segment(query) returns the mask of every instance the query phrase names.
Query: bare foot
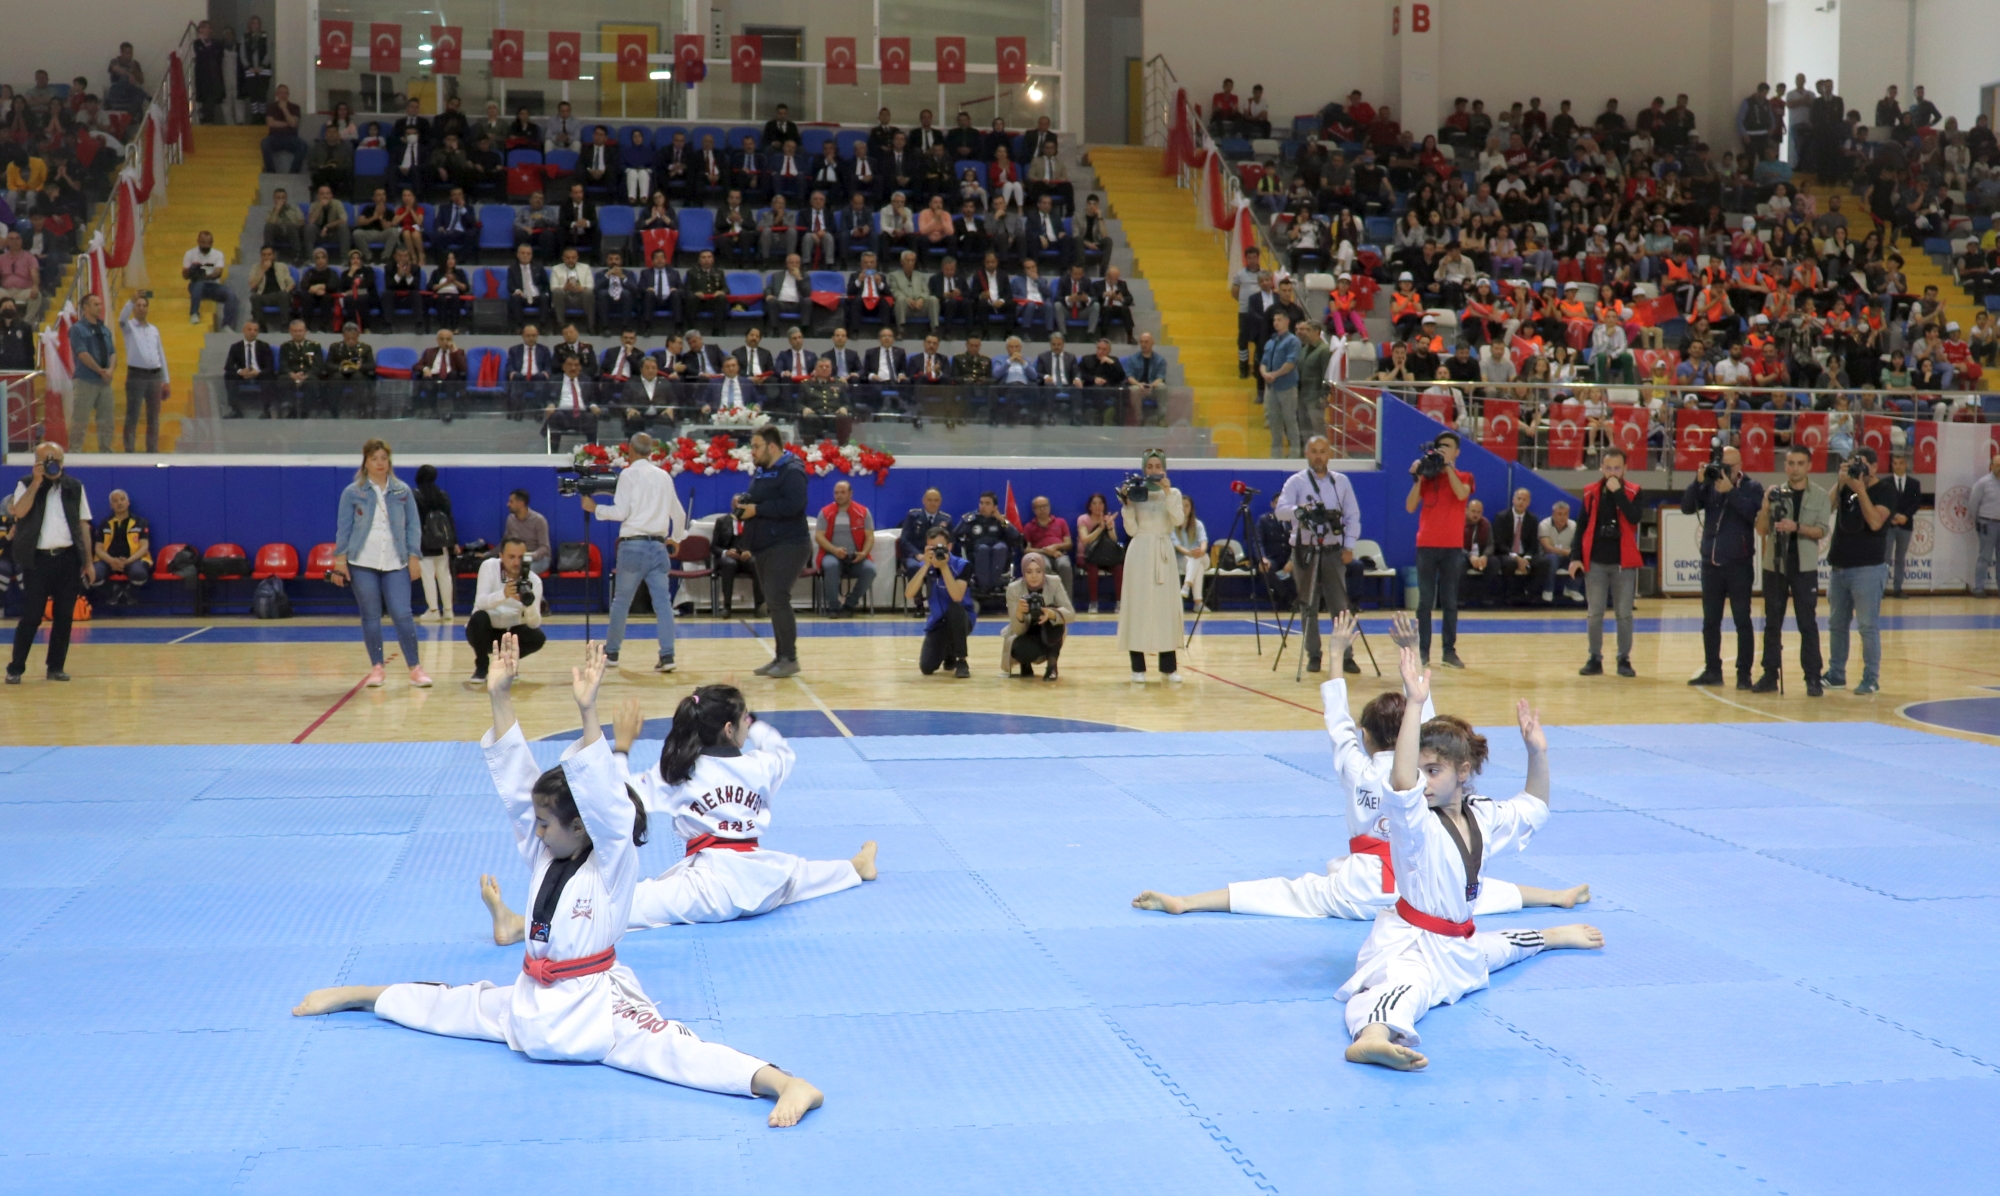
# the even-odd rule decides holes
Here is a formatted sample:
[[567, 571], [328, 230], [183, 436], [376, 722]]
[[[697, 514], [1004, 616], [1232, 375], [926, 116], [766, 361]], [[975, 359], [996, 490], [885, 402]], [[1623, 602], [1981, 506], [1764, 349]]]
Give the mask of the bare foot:
[[1427, 1058], [1415, 1050], [1396, 1044], [1391, 1039], [1386, 1025], [1371, 1022], [1355, 1039], [1346, 1050], [1345, 1057], [1350, 1062], [1377, 1065], [1400, 1071], [1420, 1071], [1427, 1066]]
[[772, 1128], [786, 1128], [796, 1125], [806, 1113], [821, 1107], [825, 1098], [821, 1090], [799, 1077], [790, 1075], [773, 1066], [765, 1065], [753, 1078], [753, 1090], [757, 1095], [775, 1097], [776, 1103], [766, 1122]]
[[1133, 899], [1131, 903], [1134, 908], [1178, 915], [1187, 912], [1187, 904], [1182, 898], [1147, 890]]
[[291, 1011], [294, 1016], [311, 1016], [350, 1010], [372, 1011], [377, 999], [387, 986], [341, 986], [313, 990]]
[[481, 896], [492, 917], [494, 943], [505, 947], [525, 940], [525, 918], [505, 905], [497, 878], [482, 874], [480, 880]]
[[1545, 950], [1560, 949], [1601, 949], [1604, 945], [1603, 935], [1596, 927], [1585, 924], [1571, 924], [1562, 926], [1542, 928], [1541, 933]]
[[879, 876], [875, 862], [877, 851], [877, 842], [871, 840], [864, 843], [858, 853], [851, 859], [851, 863], [863, 881], [873, 881]]
[[1581, 884], [1568, 889], [1556, 891], [1550, 903], [1553, 907], [1569, 908], [1590, 902], [1590, 885]]

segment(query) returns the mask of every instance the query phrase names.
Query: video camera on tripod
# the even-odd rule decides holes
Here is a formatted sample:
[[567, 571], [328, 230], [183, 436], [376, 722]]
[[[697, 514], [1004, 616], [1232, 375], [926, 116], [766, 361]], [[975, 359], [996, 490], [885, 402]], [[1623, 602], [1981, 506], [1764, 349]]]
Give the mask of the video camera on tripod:
[[564, 467], [558, 470], [558, 494], [562, 497], [585, 495], [594, 497], [614, 493], [617, 485], [617, 475], [609, 471], [583, 470], [572, 467]]

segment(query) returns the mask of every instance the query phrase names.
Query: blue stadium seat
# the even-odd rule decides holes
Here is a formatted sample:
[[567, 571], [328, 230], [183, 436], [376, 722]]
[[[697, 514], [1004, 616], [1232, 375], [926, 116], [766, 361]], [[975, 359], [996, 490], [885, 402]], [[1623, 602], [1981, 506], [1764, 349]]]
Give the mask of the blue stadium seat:
[[806, 128], [801, 130], [800, 153], [809, 160], [815, 160], [820, 157], [823, 146], [834, 137], [834, 131], [826, 128]]
[[504, 204], [481, 204], [478, 209], [478, 218], [480, 222], [480, 233], [477, 247], [482, 255], [490, 253], [511, 256], [513, 245], [512, 233], [515, 213], [512, 207]]
[[[416, 367], [420, 354], [416, 348], [392, 346], [385, 346], [376, 352], [376, 363], [378, 374], [389, 376], [405, 376]], [[407, 372], [401, 375], [390, 373], [399, 370]]]
[[[725, 273], [732, 299], [753, 294], [763, 295], [764, 275], [757, 271], [730, 270]], [[765, 306], [760, 298], [757, 302], [748, 305], [741, 311], [731, 310], [730, 319], [747, 319], [762, 323], [766, 318]]]
[[[505, 350], [497, 347], [477, 347], [467, 351], [467, 370], [469, 382], [468, 389], [484, 393], [498, 393], [506, 389], [505, 366]], [[500, 358], [497, 383], [492, 386], [483, 387], [477, 384], [485, 361], [490, 357]]]
[[714, 210], [706, 207], [689, 205], [679, 209], [677, 214], [681, 234], [678, 243], [678, 251], [691, 257], [714, 247]]
[[636, 229], [636, 212], [632, 207], [625, 205], [603, 205], [598, 210], [601, 253], [619, 252], [626, 260], [627, 267], [632, 266], [630, 248]]
[[507, 152], [505, 161], [506, 165], [510, 169], [517, 166], [541, 166], [544, 161], [542, 150], [530, 148], [517, 148]]
[[555, 150], [547, 153], [544, 157], [545, 164], [559, 173], [566, 174], [574, 173], [578, 162], [578, 155], [575, 151], [561, 150]]
[[835, 134], [835, 142], [838, 148], [838, 154], [844, 160], [851, 158], [853, 152], [852, 148], [856, 143], [865, 144], [868, 139], [866, 131], [844, 130]]
[[[671, 145], [674, 132], [686, 132], [685, 126], [675, 125], [659, 126], [654, 132], [653, 144], [656, 149], [662, 149]], [[688, 143], [691, 148], [699, 148], [698, 142], [691, 137]]]

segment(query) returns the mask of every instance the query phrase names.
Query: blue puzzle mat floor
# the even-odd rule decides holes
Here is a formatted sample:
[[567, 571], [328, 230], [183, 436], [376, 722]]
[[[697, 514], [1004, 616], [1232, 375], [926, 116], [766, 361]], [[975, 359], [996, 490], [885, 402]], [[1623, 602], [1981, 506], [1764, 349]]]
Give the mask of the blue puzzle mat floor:
[[[498, 1044], [424, 1036], [358, 1013], [294, 1020], [288, 1008], [311, 987], [408, 979], [512, 982], [521, 950], [493, 946], [476, 878], [493, 871], [518, 909], [528, 882], [473, 744], [0, 749], [0, 834], [17, 847], [0, 906], [0, 1192], [285, 1193], [445, 1191], [545, 1194], [559, 1182], [703, 1193], [1187, 1194], [1447, 1191], [1847, 1194], [1978, 1190], [2000, 1082], [2000, 749], [1878, 724], [1552, 728], [1555, 814], [1524, 855], [1491, 861], [1488, 874], [1548, 888], [1591, 882], [1590, 905], [1481, 919], [1489, 929], [1594, 922], [1607, 948], [1538, 956], [1421, 1023], [1430, 1069], [1405, 1075], [1346, 1064], [1340, 986], [1369, 927], [1355, 922], [1139, 913], [1128, 902], [1143, 887], [1183, 893], [1324, 867], [1346, 836], [1320, 733], [1038, 734], [803, 738], [766, 845], [825, 859], [880, 841], [880, 881], [744, 922], [636, 933], [619, 950], [666, 1015], [814, 1080], [829, 1100], [796, 1130], [767, 1130], [764, 1103], [700, 1093], [601, 1067], [534, 1063]], [[1485, 791], [1511, 794], [1524, 760], [1517, 734], [1496, 728]], [[653, 872], [680, 854], [670, 835], [643, 850]]]

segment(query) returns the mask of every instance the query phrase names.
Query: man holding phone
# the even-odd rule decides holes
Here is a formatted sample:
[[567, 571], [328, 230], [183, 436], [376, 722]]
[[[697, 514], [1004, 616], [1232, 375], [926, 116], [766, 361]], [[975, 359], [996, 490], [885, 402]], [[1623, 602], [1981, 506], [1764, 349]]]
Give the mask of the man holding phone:
[[91, 513], [82, 482], [63, 471], [64, 448], [51, 442], [36, 447], [34, 472], [15, 486], [8, 512], [17, 521], [13, 538], [15, 564], [23, 586], [24, 611], [15, 632], [12, 656], [4, 677], [7, 685], [21, 684], [31, 646], [42, 623], [45, 604], [54, 603], [46, 664], [48, 681], [70, 681], [65, 669], [75, 603], [83, 587], [95, 578], [86, 552], [91, 542]]

